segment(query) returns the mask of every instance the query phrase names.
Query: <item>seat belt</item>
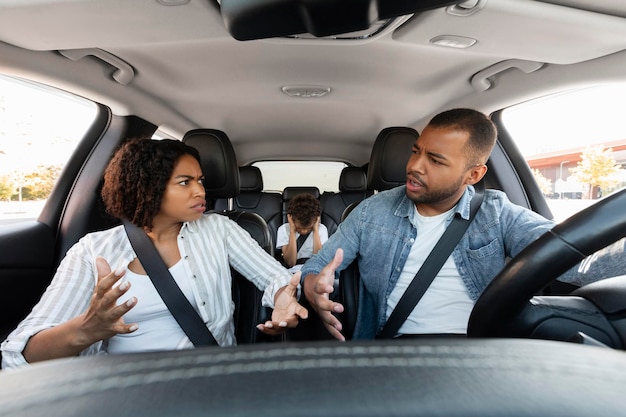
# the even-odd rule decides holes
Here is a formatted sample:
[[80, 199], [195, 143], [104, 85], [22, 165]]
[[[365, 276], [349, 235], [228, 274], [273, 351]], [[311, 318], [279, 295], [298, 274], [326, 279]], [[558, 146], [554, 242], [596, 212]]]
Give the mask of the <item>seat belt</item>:
[[217, 345], [218, 343], [197, 312], [178, 286], [169, 271], [147, 234], [140, 228], [124, 219], [123, 224], [131, 244], [147, 274], [172, 315], [188, 337], [195, 347]]
[[[301, 235], [297, 238], [296, 245], [296, 256], [310, 234], [310, 232], [306, 234], [305, 235]], [[310, 258], [297, 258], [296, 265], [303, 264]]]
[[389, 339], [394, 337], [402, 325], [418, 303], [453, 250], [473, 220], [482, 202], [484, 193], [484, 184], [482, 180], [474, 186], [475, 192], [470, 203], [470, 216], [468, 220], [462, 218], [458, 212], [432, 250], [398, 302], [377, 338], [382, 339]]

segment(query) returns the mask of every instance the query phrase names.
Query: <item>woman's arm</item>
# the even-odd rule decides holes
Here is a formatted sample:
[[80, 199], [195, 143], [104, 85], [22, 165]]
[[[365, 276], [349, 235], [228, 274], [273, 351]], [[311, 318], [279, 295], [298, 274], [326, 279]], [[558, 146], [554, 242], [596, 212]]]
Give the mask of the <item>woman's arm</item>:
[[31, 337], [24, 348], [23, 355], [27, 362], [31, 363], [50, 359], [75, 356], [94, 343], [111, 337], [119, 333], [130, 333], [138, 329], [136, 324], [125, 324], [122, 316], [136, 305], [137, 300], [133, 297], [120, 306], [116, 305], [118, 298], [128, 291], [131, 283], [125, 282], [117, 286], [113, 285], [124, 275], [124, 271], [117, 271], [113, 272], [104, 258], [96, 258], [96, 264], [98, 275], [98, 282], [94, 291], [87, 310], [83, 313], [63, 323], [39, 332]]

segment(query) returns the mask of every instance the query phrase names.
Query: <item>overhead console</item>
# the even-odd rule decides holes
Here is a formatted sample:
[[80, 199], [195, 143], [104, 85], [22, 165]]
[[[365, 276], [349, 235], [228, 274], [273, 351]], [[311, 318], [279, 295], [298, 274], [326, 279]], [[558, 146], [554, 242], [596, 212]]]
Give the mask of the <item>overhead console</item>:
[[441, 0], [303, 0], [298, 1], [288, 0], [221, 0], [221, 12], [226, 28], [236, 40], [248, 40], [297, 35], [307, 33], [317, 37], [323, 37], [365, 30], [383, 20], [430, 10], [457, 3], [459, 1]]

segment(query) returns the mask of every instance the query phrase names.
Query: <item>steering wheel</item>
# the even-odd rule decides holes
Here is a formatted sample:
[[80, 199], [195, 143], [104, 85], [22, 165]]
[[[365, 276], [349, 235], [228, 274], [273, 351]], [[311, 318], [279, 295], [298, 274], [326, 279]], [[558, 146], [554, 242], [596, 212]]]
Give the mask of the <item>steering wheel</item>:
[[533, 296], [558, 277], [586, 257], [620, 239], [626, 236], [626, 189], [612, 194], [574, 215], [556, 226], [527, 247], [507, 264], [488, 286], [476, 302], [468, 322], [468, 337], [495, 337], [515, 316], [521, 312]]

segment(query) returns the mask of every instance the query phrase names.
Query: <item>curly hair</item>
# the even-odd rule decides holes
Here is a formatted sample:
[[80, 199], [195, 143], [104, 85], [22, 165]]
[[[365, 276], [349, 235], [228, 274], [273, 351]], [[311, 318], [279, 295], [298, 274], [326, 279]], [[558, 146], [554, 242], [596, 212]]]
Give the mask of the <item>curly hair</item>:
[[154, 218], [159, 212], [163, 195], [168, 181], [179, 158], [185, 155], [190, 155], [200, 162], [200, 157], [198, 151], [180, 141], [171, 139], [155, 140], [148, 138], [136, 138], [123, 143], [115, 152], [104, 173], [104, 182], [101, 194], [107, 213], [118, 218], [127, 220], [140, 227], [152, 228]]
[[303, 225], [310, 225], [321, 215], [321, 206], [319, 200], [309, 193], [303, 193], [295, 196], [289, 203], [287, 213], [291, 215], [294, 220], [297, 221]]

